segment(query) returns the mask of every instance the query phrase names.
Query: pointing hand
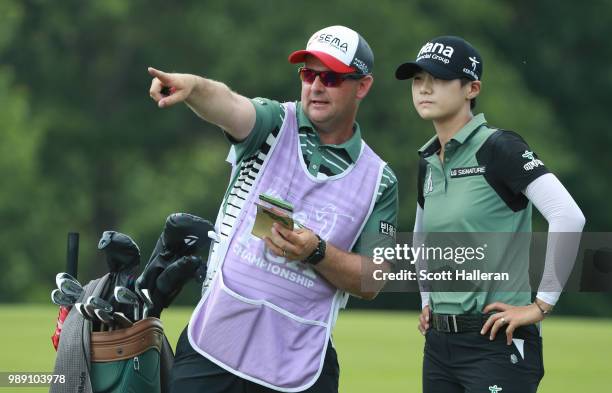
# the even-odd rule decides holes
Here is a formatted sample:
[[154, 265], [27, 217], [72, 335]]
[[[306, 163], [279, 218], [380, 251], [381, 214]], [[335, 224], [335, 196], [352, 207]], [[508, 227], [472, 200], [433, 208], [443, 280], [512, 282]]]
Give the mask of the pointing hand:
[[160, 108], [165, 108], [186, 100], [193, 90], [197, 82], [197, 78], [195, 75], [174, 73], [167, 73], [148, 66], [148, 72], [153, 78], [149, 93], [150, 97], [156, 102]]

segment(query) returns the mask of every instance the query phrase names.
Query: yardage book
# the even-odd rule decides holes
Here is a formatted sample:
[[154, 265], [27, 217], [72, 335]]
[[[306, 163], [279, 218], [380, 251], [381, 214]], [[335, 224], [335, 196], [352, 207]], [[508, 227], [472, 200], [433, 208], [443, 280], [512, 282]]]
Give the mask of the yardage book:
[[293, 211], [293, 205], [287, 201], [264, 194], [259, 194], [259, 201], [255, 203], [257, 206], [257, 212], [255, 222], [252, 231], [253, 235], [261, 239], [269, 235], [274, 222], [276, 222], [286, 228], [293, 230], [294, 226], [294, 222], [292, 217]]

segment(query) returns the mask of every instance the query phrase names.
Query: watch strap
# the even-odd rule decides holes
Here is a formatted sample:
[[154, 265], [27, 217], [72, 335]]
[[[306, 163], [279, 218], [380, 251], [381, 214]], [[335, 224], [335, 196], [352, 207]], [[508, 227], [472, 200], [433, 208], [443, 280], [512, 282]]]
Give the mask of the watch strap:
[[303, 262], [308, 264], [315, 265], [322, 261], [324, 259], [326, 250], [326, 243], [320, 236], [316, 235], [319, 241], [317, 246], [313, 251], [307, 258], [303, 260]]

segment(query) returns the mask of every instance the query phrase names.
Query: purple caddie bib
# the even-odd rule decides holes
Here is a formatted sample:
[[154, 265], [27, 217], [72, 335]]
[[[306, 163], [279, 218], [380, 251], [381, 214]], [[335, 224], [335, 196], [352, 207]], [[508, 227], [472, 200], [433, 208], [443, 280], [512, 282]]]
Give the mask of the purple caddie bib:
[[385, 163], [364, 143], [358, 161], [342, 173], [325, 179], [317, 179], [308, 173], [300, 149], [295, 103], [284, 103], [286, 115], [278, 136], [261, 167], [261, 174], [245, 198], [244, 207], [230, 212], [236, 214], [235, 225], [227, 238], [216, 245], [209, 263], [215, 266], [216, 273], [191, 317], [188, 330], [189, 340], [194, 349], [213, 362], [240, 377], [279, 391], [294, 392], [305, 390], [315, 383], [320, 374], [329, 340], [339, 309], [345, 302], [346, 294], [333, 286], [309, 265], [275, 256], [265, 246], [265, 242], [251, 234], [256, 212], [256, 202], [260, 194], [268, 194], [291, 202], [294, 206], [294, 219], [315, 232], [329, 243], [343, 250], [351, 250], [362, 230], [373, 208]]

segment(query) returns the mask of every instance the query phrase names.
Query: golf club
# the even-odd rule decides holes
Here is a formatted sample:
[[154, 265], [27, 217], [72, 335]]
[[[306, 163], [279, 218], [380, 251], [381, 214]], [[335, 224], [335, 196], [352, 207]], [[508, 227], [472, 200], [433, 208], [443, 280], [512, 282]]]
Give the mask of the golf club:
[[198, 256], [184, 256], [166, 267], [162, 273], [157, 278], [153, 291], [149, 291], [155, 307], [149, 308], [148, 315], [159, 317], [163, 309], [168, 307], [180, 292], [185, 284], [194, 277], [199, 268], [203, 263], [202, 259]]
[[[69, 232], [67, 238], [66, 269], [65, 271], [76, 280], [78, 268], [78, 259], [79, 233], [73, 232]], [[69, 314], [71, 307], [62, 305], [60, 308], [56, 323], [55, 332], [51, 338], [53, 346], [57, 351], [58, 348], [61, 334], [64, 322]], [[53, 300], [55, 294], [51, 294]], [[74, 303], [78, 298], [71, 302]]]
[[95, 314], [95, 309], [96, 309], [93, 305], [85, 303], [83, 303], [83, 308], [88, 315], [90, 316], [93, 321], [97, 321], [97, 318]]
[[116, 312], [112, 314], [112, 316], [116, 325], [120, 328], [128, 328], [132, 326], [133, 324], [134, 323], [121, 312]]
[[66, 272], [75, 278], [77, 277], [78, 263], [79, 239], [79, 232], [69, 232], [67, 236], [67, 249], [66, 268]]
[[99, 297], [93, 296], [89, 296], [86, 302], [87, 305], [91, 305], [92, 306], [96, 309], [101, 309], [105, 311], [106, 313], [110, 313], [114, 310], [111, 304], [105, 300]]
[[114, 295], [117, 302], [124, 304], [129, 304], [134, 306], [134, 321], [139, 320], [139, 310], [140, 304], [138, 296], [132, 291], [125, 287], [117, 286], [114, 291]]
[[[131, 237], [122, 233], [114, 231], [104, 231], [98, 245], [98, 249], [104, 252], [106, 257], [106, 261], [109, 271], [113, 277], [112, 286], [111, 288], [119, 286], [134, 289], [134, 282], [140, 262], [140, 250], [138, 246]], [[113, 295], [105, 293], [102, 297], [107, 298]]]
[[93, 319], [86, 311], [83, 303], [76, 303], [75, 302], [74, 307], [81, 316], [85, 319], [91, 321], [93, 321]]
[[135, 284], [135, 289], [148, 289], [150, 297], [153, 301], [153, 307], [149, 307], [147, 315], [158, 317], [164, 306], [157, 301], [157, 279], [168, 266], [185, 256], [205, 251], [211, 243], [207, 233], [215, 228], [210, 222], [194, 215], [183, 213], [174, 213], [167, 217], [163, 231], [158, 240], [149, 260]]
[[150, 311], [153, 307], [153, 302], [151, 298], [149, 290], [145, 288], [141, 289], [137, 287], [136, 292], [142, 300], [144, 305], [143, 315], [143, 319], [147, 318], [148, 317], [149, 309]]
[[94, 312], [96, 316], [101, 322], [102, 324], [107, 326], [109, 331], [113, 329], [114, 321], [114, 320], [109, 313], [102, 309], [95, 309]]
[[110, 272], [118, 272], [139, 265], [140, 261], [140, 250], [137, 244], [127, 235], [114, 231], [104, 231], [98, 245], [98, 249], [103, 251], [106, 255], [106, 261]]
[[78, 298], [83, 291], [82, 285], [73, 277], [67, 273], [58, 273], [56, 276], [56, 284], [58, 289], [63, 293], [70, 296]]
[[54, 304], [67, 307], [73, 306], [77, 299], [74, 297], [67, 295], [63, 293], [58, 289], [54, 289], [51, 293], [51, 299]]
[[186, 213], [174, 213], [167, 218], [162, 236], [163, 245], [166, 251], [177, 256], [182, 256], [196, 252], [198, 248], [210, 243], [208, 236], [208, 231], [213, 230], [214, 226], [209, 221], [205, 220], [200, 217]]

